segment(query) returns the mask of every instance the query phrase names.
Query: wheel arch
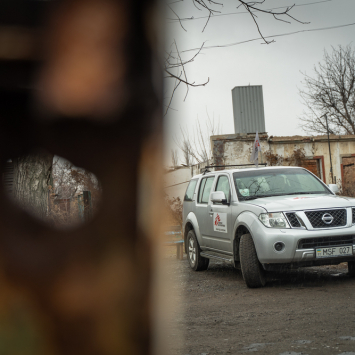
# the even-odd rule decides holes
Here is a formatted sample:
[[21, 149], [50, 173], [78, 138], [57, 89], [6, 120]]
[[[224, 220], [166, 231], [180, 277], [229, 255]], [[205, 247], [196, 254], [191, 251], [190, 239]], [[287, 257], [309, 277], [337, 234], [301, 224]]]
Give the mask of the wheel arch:
[[242, 223], [238, 225], [235, 231], [233, 245], [233, 249], [234, 259], [235, 261], [239, 261], [239, 248], [241, 236], [249, 233], [252, 237], [252, 232], [251, 234], [250, 229], [246, 224]]
[[249, 211], [245, 211], [238, 215], [238, 216], [235, 221], [233, 230], [234, 232], [233, 249], [234, 257], [235, 261], [239, 261], [239, 245], [241, 236], [248, 233], [250, 234], [255, 244], [255, 239], [253, 235], [252, 228], [251, 228], [254, 222], [255, 222], [255, 218], [257, 218], [255, 214]]

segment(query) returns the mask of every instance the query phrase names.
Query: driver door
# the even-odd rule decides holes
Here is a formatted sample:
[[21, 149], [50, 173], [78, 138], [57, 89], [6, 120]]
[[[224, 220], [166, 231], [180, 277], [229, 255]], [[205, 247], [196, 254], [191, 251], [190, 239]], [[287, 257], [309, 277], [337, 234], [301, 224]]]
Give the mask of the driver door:
[[215, 250], [229, 253], [233, 253], [232, 227], [231, 208], [230, 204], [231, 196], [231, 188], [230, 179], [227, 174], [218, 176], [215, 186], [214, 191], [223, 191], [227, 200], [227, 204], [217, 203], [213, 203], [210, 199], [209, 202], [208, 209], [210, 217], [208, 226], [209, 232], [208, 247]]
[[209, 212], [210, 207], [209, 205], [210, 197], [210, 193], [213, 186], [215, 177], [213, 176], [206, 176], [201, 179], [199, 186], [197, 197], [195, 213], [199, 224], [200, 233], [201, 233], [202, 242], [201, 246], [204, 247], [209, 245], [209, 240], [211, 236], [209, 231], [211, 230], [210, 226], [212, 219]]

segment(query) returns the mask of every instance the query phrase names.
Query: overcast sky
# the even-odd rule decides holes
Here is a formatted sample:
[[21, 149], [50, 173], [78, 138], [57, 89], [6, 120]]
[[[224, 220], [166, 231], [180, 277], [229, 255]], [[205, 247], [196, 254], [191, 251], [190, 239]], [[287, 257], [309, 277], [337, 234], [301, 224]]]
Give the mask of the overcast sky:
[[[179, 126], [188, 127], [198, 118], [202, 121], [206, 118], [206, 111], [220, 121], [223, 133], [231, 135], [234, 131], [231, 91], [235, 86], [256, 85], [263, 85], [266, 131], [271, 135], [288, 135], [305, 134], [299, 126], [299, 117], [304, 109], [298, 91], [302, 86], [302, 72], [312, 75], [314, 65], [322, 60], [324, 50], [331, 51], [331, 46], [351, 44], [355, 37], [355, 0], [265, 0], [261, 8], [266, 9], [296, 4], [290, 13], [294, 18], [310, 24], [300, 24], [290, 18], [291, 24], [278, 21], [268, 15], [258, 14], [258, 23], [264, 36], [268, 36], [300, 31], [350, 24], [354, 25], [335, 29], [299, 33], [281, 37], [275, 37], [275, 43], [267, 45], [260, 39], [252, 42], [221, 48], [204, 49], [194, 62], [187, 65], [186, 69], [189, 80], [198, 83], [204, 83], [209, 77], [209, 82], [205, 87], [191, 88], [185, 101], [186, 88], [181, 85], [175, 94], [169, 112], [165, 118], [167, 147], [173, 146], [172, 137], [179, 132]], [[189, 20], [181, 22], [187, 31], [183, 30], [178, 22], [168, 21], [166, 44], [168, 50], [171, 42], [175, 39], [180, 51], [186, 60], [193, 55], [194, 51], [186, 52], [182, 51], [200, 47], [204, 41], [206, 46], [224, 45], [259, 38], [258, 30], [249, 14], [242, 13], [212, 17], [202, 33], [206, 19]], [[197, 10], [192, 4], [192, 0], [186, 0], [170, 5], [181, 18], [207, 16], [208, 12]], [[224, 14], [246, 11], [242, 7], [236, 8], [238, 2], [234, 0], [223, 0], [224, 6], [213, 5], [213, 8]], [[171, 88], [167, 84], [165, 96], [169, 96]], [[166, 13], [169, 18], [176, 18], [172, 11]]]

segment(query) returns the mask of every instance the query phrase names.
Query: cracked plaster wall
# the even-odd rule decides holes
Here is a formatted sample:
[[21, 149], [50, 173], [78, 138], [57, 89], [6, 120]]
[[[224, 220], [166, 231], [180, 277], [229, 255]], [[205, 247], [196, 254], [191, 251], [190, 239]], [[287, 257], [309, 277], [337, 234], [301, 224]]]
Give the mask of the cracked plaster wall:
[[[277, 154], [283, 157], [290, 157], [293, 153], [295, 149], [304, 149], [306, 157], [310, 158], [323, 156], [324, 160], [325, 176], [326, 183], [330, 183], [329, 175], [330, 173], [330, 164], [328, 143], [326, 139], [322, 138], [322, 140], [315, 138], [315, 141], [312, 141], [306, 137], [298, 137], [293, 140], [286, 137], [290, 141], [276, 141], [276, 139], [269, 141], [265, 138], [260, 137], [262, 153], [264, 153], [270, 149], [273, 154]], [[249, 164], [250, 157], [254, 139], [237, 138], [224, 138], [222, 135], [221, 140], [214, 136], [214, 141], [219, 143], [219, 161], [223, 161], [223, 165], [244, 164]], [[333, 172], [337, 179], [341, 179], [341, 171], [342, 157], [349, 156], [355, 153], [355, 136], [347, 136], [351, 138], [346, 139], [342, 137], [338, 140], [331, 137], [331, 149]], [[259, 152], [259, 163], [265, 162], [265, 158], [261, 157]], [[306, 141], [300, 142], [302, 139]], [[223, 150], [221, 147], [223, 143]]]

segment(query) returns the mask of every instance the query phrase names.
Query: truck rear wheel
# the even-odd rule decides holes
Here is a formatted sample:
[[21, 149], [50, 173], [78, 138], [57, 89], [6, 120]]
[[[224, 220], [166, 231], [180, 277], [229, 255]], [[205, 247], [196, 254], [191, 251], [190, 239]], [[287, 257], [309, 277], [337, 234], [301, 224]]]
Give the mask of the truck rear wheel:
[[265, 272], [262, 267], [258, 259], [254, 243], [252, 238], [250, 234], [243, 234], [240, 241], [239, 252], [241, 268], [243, 277], [246, 283], [249, 288], [254, 288], [263, 287], [266, 283]]
[[200, 255], [200, 248], [195, 234], [193, 230], [190, 230], [187, 235], [187, 258], [189, 262], [191, 268], [195, 271], [199, 271], [206, 270], [208, 267], [209, 263], [209, 259], [205, 258]]

